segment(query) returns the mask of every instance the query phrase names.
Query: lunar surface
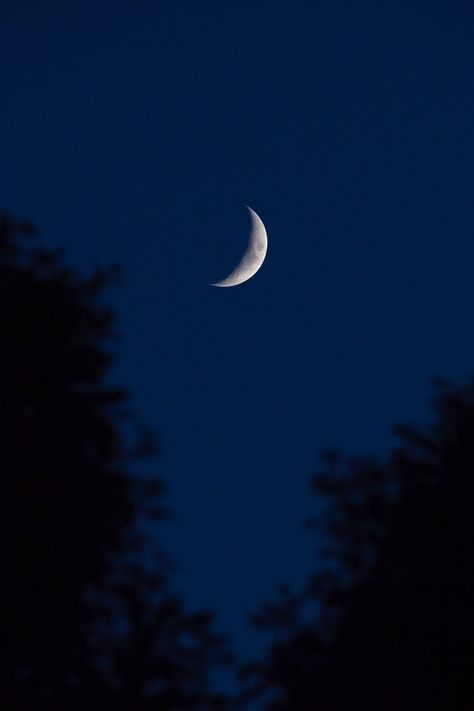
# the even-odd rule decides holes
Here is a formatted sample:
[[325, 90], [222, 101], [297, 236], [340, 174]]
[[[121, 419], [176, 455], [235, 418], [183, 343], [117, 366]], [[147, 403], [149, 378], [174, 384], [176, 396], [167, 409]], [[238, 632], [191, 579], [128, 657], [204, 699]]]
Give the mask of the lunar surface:
[[246, 249], [239, 263], [229, 275], [222, 280], [211, 284], [216, 287], [230, 287], [238, 285], [250, 279], [260, 268], [266, 256], [268, 241], [265, 227], [259, 216], [250, 207], [246, 206], [249, 211], [251, 222], [251, 229], [249, 241]]

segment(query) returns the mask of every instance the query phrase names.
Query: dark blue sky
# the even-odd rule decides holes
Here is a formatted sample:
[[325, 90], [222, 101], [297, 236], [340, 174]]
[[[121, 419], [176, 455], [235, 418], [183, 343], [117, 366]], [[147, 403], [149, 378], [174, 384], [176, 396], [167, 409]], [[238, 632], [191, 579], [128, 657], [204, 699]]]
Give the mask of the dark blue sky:
[[[314, 542], [303, 530], [303, 520], [315, 508], [307, 487], [322, 447], [337, 446], [348, 452], [388, 450], [392, 422], [426, 417], [432, 375], [464, 378], [474, 367], [473, 265], [474, 259], [474, 13], [471, 2], [438, 1], [202, 2], [17, 2], [0, 9], [0, 206], [37, 223], [49, 244], [67, 244], [72, 263], [87, 266], [119, 260], [124, 266], [125, 286], [112, 297], [120, 315], [123, 336], [116, 376], [132, 389], [137, 412], [159, 432], [163, 453], [159, 469], [166, 479], [175, 520], [159, 533], [181, 565], [176, 582], [191, 603], [217, 609], [219, 625], [233, 633], [242, 652], [250, 655], [258, 644], [244, 626], [245, 614], [283, 579], [301, 583], [311, 564]], [[269, 239], [268, 259], [254, 279], [235, 289], [213, 289], [208, 283], [226, 275], [248, 243], [246, 203], [255, 209], [266, 223]]]

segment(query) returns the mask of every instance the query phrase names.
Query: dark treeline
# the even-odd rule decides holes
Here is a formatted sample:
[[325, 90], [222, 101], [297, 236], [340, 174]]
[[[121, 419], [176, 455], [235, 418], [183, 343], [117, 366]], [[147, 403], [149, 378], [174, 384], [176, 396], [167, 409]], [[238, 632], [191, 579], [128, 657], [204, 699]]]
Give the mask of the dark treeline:
[[147, 521], [159, 523], [165, 512], [162, 480], [140, 464], [157, 453], [153, 438], [131, 415], [127, 390], [108, 384], [115, 345], [114, 314], [104, 303], [103, 290], [114, 274], [100, 271], [87, 278], [64, 266], [61, 254], [38, 247], [33, 227], [4, 216], [0, 223], [0, 458], [4, 486], [1, 500], [2, 556], [1, 644], [5, 654], [0, 674], [0, 708], [10, 711], [162, 710], [254, 708], [254, 704], [273, 711], [411, 710], [474, 711], [474, 563], [473, 559], [474, 381], [459, 389], [438, 382], [433, 421], [425, 428], [398, 427], [399, 444], [386, 460], [346, 458], [336, 452], [326, 452], [322, 471], [313, 478], [313, 493], [323, 505], [323, 514], [310, 523], [323, 547], [316, 571], [301, 592], [285, 589], [251, 616], [254, 624], [272, 636], [265, 657], [241, 668], [241, 697], [232, 700], [211, 690], [215, 669], [231, 660], [225, 640], [214, 632], [211, 613], [191, 611], [172, 590], [170, 566], [154, 535], [147, 538]]
[[397, 711], [472, 711], [474, 707], [474, 512], [474, 381], [458, 389], [438, 381], [433, 421], [427, 428], [397, 427], [399, 444], [383, 463], [371, 457], [346, 459], [336, 452], [326, 452], [323, 469], [312, 481], [314, 492], [325, 503], [323, 519], [310, 522], [324, 540], [323, 561], [300, 595], [283, 590], [279, 598], [262, 606], [253, 617], [254, 624], [274, 635], [266, 659], [247, 666], [242, 675], [250, 694], [272, 696], [264, 708], [274, 711], [340, 711], [350, 709]]
[[228, 660], [224, 640], [213, 632], [209, 613], [189, 613], [169, 588], [169, 565], [154, 541], [144, 538], [145, 525], [163, 517], [162, 482], [156, 475], [145, 476], [139, 461], [155, 453], [153, 438], [131, 417], [127, 391], [107, 384], [115, 337], [113, 312], [103, 303], [101, 292], [113, 275], [100, 271], [85, 279], [62, 264], [61, 254], [35, 247], [33, 226], [3, 217], [0, 224], [0, 433], [3, 487], [0, 507], [2, 563], [1, 645], [5, 652], [0, 674], [0, 707], [9, 711], [123, 709], [223, 709], [224, 700], [210, 691], [209, 678], [215, 666]]

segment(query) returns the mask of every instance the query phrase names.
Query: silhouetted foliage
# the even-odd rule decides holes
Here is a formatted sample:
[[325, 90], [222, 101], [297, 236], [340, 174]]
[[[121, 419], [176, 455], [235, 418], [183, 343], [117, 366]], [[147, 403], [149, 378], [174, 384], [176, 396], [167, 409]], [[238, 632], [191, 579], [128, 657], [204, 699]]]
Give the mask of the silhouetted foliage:
[[140, 458], [155, 454], [154, 438], [129, 413], [127, 391], [108, 384], [108, 369], [113, 361], [114, 313], [101, 300], [102, 289], [114, 276], [113, 271], [98, 271], [87, 279], [63, 265], [61, 253], [35, 247], [35, 229], [28, 223], [15, 223], [7, 214], [0, 219], [0, 458], [3, 485], [1, 501], [2, 580], [1, 623], [2, 647], [6, 653], [0, 674], [0, 707], [10, 710], [129, 709], [222, 709], [223, 699], [209, 691], [208, 676], [214, 665], [228, 660], [223, 639], [212, 633], [209, 614], [189, 614], [167, 585], [169, 566], [160, 549], [145, 537], [146, 523], [163, 517], [161, 480], [133, 468]]
[[397, 427], [400, 443], [383, 464], [371, 458], [346, 459], [332, 451], [325, 455], [325, 469], [313, 479], [314, 493], [324, 501], [324, 527], [318, 519], [311, 524], [324, 531], [326, 565], [322, 565], [301, 594], [264, 606], [253, 622], [275, 635], [265, 662], [249, 665], [243, 672], [244, 679], [252, 681], [254, 693], [272, 693], [266, 708], [281, 711], [337, 711], [350, 708], [391, 711], [408, 709], [468, 711], [474, 709], [474, 519], [472, 508], [474, 489], [474, 381], [459, 389], [438, 381], [434, 421], [427, 428]]

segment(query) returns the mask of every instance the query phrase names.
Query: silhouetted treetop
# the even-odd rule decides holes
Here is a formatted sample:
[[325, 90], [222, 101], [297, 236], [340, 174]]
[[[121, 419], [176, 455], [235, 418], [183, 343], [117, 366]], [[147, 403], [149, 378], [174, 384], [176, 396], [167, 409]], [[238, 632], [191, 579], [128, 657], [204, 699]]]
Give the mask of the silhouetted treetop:
[[328, 562], [312, 575], [299, 599], [298, 616], [294, 613], [295, 601], [290, 602], [295, 623], [282, 637], [264, 606], [257, 621], [280, 635], [270, 647], [266, 661], [247, 670], [259, 690], [274, 695], [265, 708], [285, 711], [306, 709], [330, 711], [351, 708], [400, 710], [409, 709], [469, 711], [474, 708], [474, 678], [471, 667], [474, 656], [474, 573], [472, 500], [474, 493], [474, 379], [459, 389], [439, 380], [432, 422], [426, 427], [397, 426], [398, 444], [384, 463], [371, 458], [345, 458], [332, 451], [325, 456], [325, 469], [312, 479], [314, 493], [323, 502], [324, 522], [312, 521], [313, 528], [326, 532], [322, 552]]
[[114, 312], [103, 300], [103, 290], [115, 275], [114, 270], [99, 270], [87, 277], [64, 265], [61, 252], [37, 247], [34, 227], [5, 215], [0, 220], [0, 458], [3, 487], [0, 503], [2, 570], [1, 632], [7, 659], [0, 672], [0, 707], [14, 710], [139, 709], [222, 708], [223, 700], [209, 690], [209, 674], [214, 665], [228, 660], [223, 639], [213, 633], [209, 614], [187, 612], [181, 600], [168, 589], [169, 566], [155, 536], [146, 538], [144, 523], [163, 517], [163, 481], [135, 467], [140, 459], [156, 454], [155, 437], [131, 415], [127, 390], [110, 384], [109, 367], [113, 363], [116, 340]]

